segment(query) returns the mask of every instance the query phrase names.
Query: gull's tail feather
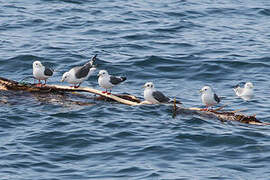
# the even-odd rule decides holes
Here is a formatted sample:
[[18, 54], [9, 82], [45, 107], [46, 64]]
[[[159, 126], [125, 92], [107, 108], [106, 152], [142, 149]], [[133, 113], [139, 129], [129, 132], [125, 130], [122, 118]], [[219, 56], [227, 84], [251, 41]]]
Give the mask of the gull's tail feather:
[[88, 66], [92, 67], [96, 66], [94, 64], [96, 60], [97, 54], [94, 54], [96, 55], [92, 57], [91, 60], [84, 64], [84, 66]]
[[90, 61], [90, 63], [93, 67], [93, 63], [94, 64], [96, 60], [97, 54], [95, 54]]

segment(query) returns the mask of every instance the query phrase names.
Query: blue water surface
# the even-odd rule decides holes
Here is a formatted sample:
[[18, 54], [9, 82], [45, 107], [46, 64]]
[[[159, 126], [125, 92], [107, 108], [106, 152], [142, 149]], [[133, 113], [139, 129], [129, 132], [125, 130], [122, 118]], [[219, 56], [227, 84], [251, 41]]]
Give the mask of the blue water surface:
[[[223, 97], [221, 106], [227, 104], [226, 110], [246, 109], [243, 113], [250, 115], [256, 114], [257, 119], [269, 123], [269, 113], [270, 97], [269, 93], [270, 43], [270, 0], [195, 0], [170, 0], [166, 1], [152, 0], [98, 0], [0, 0], [0, 76], [18, 81], [32, 74], [32, 62], [38, 60], [57, 70], [48, 84], [60, 84], [62, 74], [74, 66], [86, 63], [94, 54], [98, 54], [97, 69], [106, 69], [110, 74], [127, 76], [127, 81], [113, 89], [113, 93], [129, 93], [143, 99], [143, 84], [148, 81], [153, 81], [157, 89], [172, 98], [177, 97], [187, 107], [202, 107], [199, 91], [204, 85], [211, 85], [219, 96]], [[0, 179], [5, 180], [18, 179], [22, 180], [103, 179], [143, 179], [269, 179], [270, 175], [269, 163], [270, 159], [270, 127], [250, 125], [233, 122], [220, 122], [218, 119], [189, 114], [180, 114], [172, 119], [172, 107], [163, 105], [149, 105], [133, 107], [120, 104], [93, 100], [93, 95], [84, 93], [74, 100], [89, 103], [85, 106], [73, 104], [70, 99], [72, 95], [40, 94], [0, 91]], [[255, 85], [255, 98], [246, 102], [236, 97], [232, 89], [235, 84], [250, 81]], [[81, 85], [99, 89], [96, 74]]]

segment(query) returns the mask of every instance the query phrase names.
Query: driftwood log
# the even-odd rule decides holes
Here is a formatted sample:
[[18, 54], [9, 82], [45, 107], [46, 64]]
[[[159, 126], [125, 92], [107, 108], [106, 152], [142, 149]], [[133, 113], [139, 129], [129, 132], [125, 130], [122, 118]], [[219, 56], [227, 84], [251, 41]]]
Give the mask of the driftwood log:
[[[53, 85], [44, 85], [40, 87], [35, 84], [26, 83], [22, 82], [18, 82], [4, 78], [0, 77], [0, 90], [5, 91], [11, 90], [14, 91], [24, 91], [34, 93], [55, 93], [59, 94], [67, 92], [87, 92], [101, 96], [96, 99], [101, 100], [111, 100], [116, 101], [123, 104], [134, 106], [146, 104], [152, 104], [146, 101], [142, 101], [136, 97], [128, 94], [122, 94], [118, 95], [110, 94], [111, 95], [102, 93], [102, 91], [87, 87], [82, 87], [76, 88], [67, 86]], [[215, 110], [211, 110], [205, 111], [199, 108], [184, 108], [181, 104], [177, 104], [176, 100], [170, 104], [173, 108], [173, 117], [179, 114], [187, 113], [191, 113], [217, 118], [223, 121], [237, 121], [242, 123], [258, 125], [270, 125], [270, 123], [264, 123], [260, 121], [254, 116], [245, 116], [247, 115], [237, 113], [237, 111], [231, 111], [227, 112], [225, 111], [221, 111], [221, 108]], [[76, 102], [75, 104], [81, 105], [85, 105], [85, 103]]]
[[103, 97], [119, 102], [123, 104], [130, 105], [136, 105], [140, 104], [140, 100], [134, 96], [126, 94], [120, 95], [116, 95], [110, 94], [110, 95], [102, 93], [102, 91], [87, 87], [82, 87], [76, 88], [68, 86], [52, 85], [46, 85], [40, 86], [40, 87], [35, 84], [26, 83], [22, 82], [22, 83], [0, 77], [0, 90], [6, 90], [23, 91], [30, 92], [49, 93], [53, 93], [74, 92], [86, 92], [102, 96]]

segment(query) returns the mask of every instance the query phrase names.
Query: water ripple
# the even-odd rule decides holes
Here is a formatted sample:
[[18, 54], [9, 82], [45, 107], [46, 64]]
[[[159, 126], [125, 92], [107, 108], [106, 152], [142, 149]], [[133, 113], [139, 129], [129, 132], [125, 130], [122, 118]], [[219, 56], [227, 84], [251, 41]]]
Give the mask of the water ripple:
[[[75, 66], [85, 64], [94, 54], [98, 54], [97, 69], [107, 69], [110, 74], [127, 76], [127, 81], [113, 88], [114, 93], [128, 92], [143, 99], [143, 84], [148, 81], [153, 81], [156, 88], [170, 97], [180, 99], [186, 107], [203, 107], [198, 90], [206, 84], [212, 85], [218, 95], [226, 97], [222, 100], [222, 105], [228, 104], [225, 110], [240, 109], [248, 109], [242, 112], [248, 115], [256, 114], [261, 121], [269, 122], [269, 56], [269, 1], [230, 1], [226, 2], [174, 0], [169, 2], [155, 1], [136, 1], [54, 0], [22, 1], [15, 0], [2, 2], [0, 9], [1, 22], [0, 27], [0, 66], [1, 76], [18, 81], [32, 74], [32, 61], [39, 60], [58, 71], [49, 79], [48, 84], [60, 84], [62, 73]], [[172, 107], [161, 105], [130, 107], [116, 103], [102, 102], [93, 100], [93, 95], [83, 93], [80, 97], [75, 95], [37, 94], [18, 92], [8, 92], [0, 91], [0, 114], [1, 156], [0, 165], [1, 179], [220, 179], [264, 179], [269, 176], [268, 168], [270, 152], [268, 139], [270, 135], [268, 125], [263, 127], [243, 124], [236, 122], [221, 122], [217, 119], [186, 113], [172, 119]], [[247, 103], [236, 97], [232, 88], [237, 83], [251, 81], [255, 84], [255, 98]], [[99, 89], [96, 74], [82, 84]], [[86, 102], [93, 104], [88, 106], [73, 105], [70, 100]]]

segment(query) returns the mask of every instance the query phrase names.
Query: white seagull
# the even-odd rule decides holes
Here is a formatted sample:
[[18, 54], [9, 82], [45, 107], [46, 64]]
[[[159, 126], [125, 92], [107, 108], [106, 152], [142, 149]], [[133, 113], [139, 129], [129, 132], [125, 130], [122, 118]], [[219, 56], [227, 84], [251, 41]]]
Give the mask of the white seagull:
[[162, 92], [156, 90], [153, 83], [152, 82], [148, 82], [142, 87], [146, 88], [144, 90], [144, 99], [149, 102], [153, 104], [162, 103], [167, 103], [171, 100], [169, 98], [165, 96]]
[[84, 65], [82, 66], [78, 66], [74, 67], [67, 72], [64, 73], [61, 81], [63, 82], [65, 81], [71, 84], [74, 84], [73, 88], [78, 88], [81, 84], [83, 82], [88, 79], [89, 76], [93, 74], [93, 73], [96, 69], [94, 65], [93, 65], [96, 60], [97, 55], [95, 55], [91, 60]]
[[201, 96], [202, 101], [205, 105], [206, 106], [206, 110], [208, 110], [208, 106], [209, 107], [216, 105], [221, 101], [220, 99], [214, 92], [210, 86], [204, 86], [200, 91], [202, 95]]
[[246, 101], [250, 100], [253, 96], [254, 94], [253, 89], [254, 87], [252, 83], [251, 82], [247, 82], [247, 84], [246, 82], [243, 88], [238, 85], [234, 88], [235, 94], [239, 97], [240, 97]]
[[110, 92], [112, 88], [112, 87], [119, 84], [127, 79], [126, 77], [118, 77], [107, 74], [109, 73], [105, 70], [100, 70], [98, 74], [98, 81], [99, 85], [103, 88], [107, 90], [106, 91], [102, 91], [102, 93], [112, 94], [109, 92], [107, 92], [109, 88]]
[[41, 80], [44, 80], [45, 81], [44, 86], [46, 83], [47, 79], [53, 75], [53, 70], [47, 67], [43, 66], [41, 62], [39, 61], [34, 61], [33, 64], [33, 74], [34, 78], [38, 80], [40, 82], [37, 84], [41, 86], [42, 84], [41, 85]]

